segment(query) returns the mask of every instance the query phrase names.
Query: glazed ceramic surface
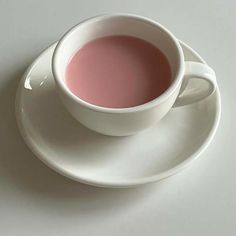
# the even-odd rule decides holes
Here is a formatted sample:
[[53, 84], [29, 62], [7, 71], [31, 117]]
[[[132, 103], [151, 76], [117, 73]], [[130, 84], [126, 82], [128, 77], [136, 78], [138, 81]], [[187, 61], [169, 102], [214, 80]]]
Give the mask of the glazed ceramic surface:
[[[115, 136], [124, 136], [131, 135], [150, 127], [154, 125], [164, 117], [173, 106], [180, 106], [193, 103], [200, 100], [204, 99], [215, 91], [216, 85], [215, 73], [209, 66], [198, 61], [193, 62], [185, 58], [181, 47], [176, 37], [168, 30], [163, 26], [152, 20], [141, 16], [129, 14], [112, 14], [94, 17], [84, 21], [75, 26], [64, 35], [59, 41], [54, 52], [52, 59], [52, 70], [59, 94], [63, 103], [72, 116], [85, 126], [97, 132], [108, 135]], [[107, 108], [94, 105], [87, 102], [81, 99], [72, 93], [67, 86], [65, 80], [65, 72], [69, 61], [78, 49], [88, 42], [97, 38], [103, 37], [110, 35], [127, 35], [137, 37], [147, 41], [160, 49], [168, 59], [171, 68], [172, 76], [172, 82], [167, 90], [155, 99], [147, 103], [138, 106], [127, 108]], [[193, 79], [198, 81], [189, 91], [184, 91], [186, 84]], [[94, 66], [91, 64], [91, 71]]]
[[[32, 64], [24, 75], [19, 86], [16, 101], [16, 116], [21, 133], [29, 148], [47, 165], [61, 174], [77, 181], [97, 186], [116, 187], [126, 187], [143, 184], [160, 180], [176, 173], [194, 161], [209, 144], [215, 134], [220, 116], [220, 97], [219, 90], [203, 101], [194, 104], [173, 109], [155, 126], [136, 135], [125, 137], [112, 137], [98, 134], [81, 125], [66, 111], [59, 98], [51, 71], [51, 59], [56, 43], [43, 52]], [[189, 47], [181, 43], [185, 59], [198, 62], [205, 63], [201, 57]], [[186, 89], [191, 91], [191, 86], [195, 86], [193, 80]]]

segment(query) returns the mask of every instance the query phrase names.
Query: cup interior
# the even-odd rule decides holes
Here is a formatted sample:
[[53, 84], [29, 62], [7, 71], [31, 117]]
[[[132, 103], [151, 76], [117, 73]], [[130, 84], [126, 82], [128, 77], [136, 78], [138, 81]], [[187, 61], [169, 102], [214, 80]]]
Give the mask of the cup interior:
[[87, 20], [77, 25], [70, 30], [63, 36], [58, 45], [54, 54], [53, 61], [53, 71], [62, 86], [66, 86], [65, 77], [66, 68], [70, 60], [75, 53], [88, 42], [101, 37], [116, 35], [124, 35], [137, 37], [146, 41], [152, 44], [164, 53], [168, 60], [171, 68], [172, 82], [176, 80], [182, 62], [181, 59], [180, 47], [171, 33], [158, 24], [145, 18], [132, 15], [104, 15]]

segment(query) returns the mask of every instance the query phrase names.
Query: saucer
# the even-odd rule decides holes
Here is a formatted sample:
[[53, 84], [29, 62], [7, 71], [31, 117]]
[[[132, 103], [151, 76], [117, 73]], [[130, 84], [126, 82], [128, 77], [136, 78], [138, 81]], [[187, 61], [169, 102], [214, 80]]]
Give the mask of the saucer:
[[[32, 64], [25, 73], [18, 88], [16, 100], [16, 112], [17, 122], [21, 133], [26, 143], [35, 155], [47, 165], [59, 173], [74, 180], [91, 185], [107, 187], [128, 187], [161, 180], [178, 172], [195, 160], [204, 151], [211, 141], [217, 128], [220, 117], [220, 95], [218, 87], [215, 93], [203, 101], [190, 105], [172, 109], [156, 126], [133, 136], [123, 137], [113, 137], [101, 135], [85, 128], [72, 118], [60, 102], [55, 86], [51, 70], [51, 59], [56, 43], [45, 50]], [[193, 49], [181, 42], [186, 60], [205, 62]], [[192, 83], [187, 87], [191, 90]]]

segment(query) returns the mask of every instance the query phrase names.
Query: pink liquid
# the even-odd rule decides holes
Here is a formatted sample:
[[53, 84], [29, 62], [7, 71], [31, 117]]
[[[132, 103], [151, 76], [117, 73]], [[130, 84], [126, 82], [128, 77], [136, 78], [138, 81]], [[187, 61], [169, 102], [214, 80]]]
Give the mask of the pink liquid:
[[161, 51], [150, 43], [135, 37], [125, 36], [108, 36], [91, 41], [82, 47], [72, 58], [67, 67], [66, 74], [66, 82], [69, 88], [75, 95], [92, 104], [104, 107], [115, 108], [125, 108], [140, 105], [150, 101], [161, 95], [169, 86], [171, 82], [171, 70], [167, 59]]

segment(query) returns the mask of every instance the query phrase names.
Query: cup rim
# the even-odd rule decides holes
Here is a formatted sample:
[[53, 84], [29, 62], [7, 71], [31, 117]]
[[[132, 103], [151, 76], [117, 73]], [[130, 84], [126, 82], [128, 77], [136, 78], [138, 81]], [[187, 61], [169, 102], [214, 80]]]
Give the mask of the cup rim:
[[[174, 93], [176, 88], [178, 87], [181, 82], [181, 78], [183, 77], [184, 71], [183, 63], [184, 61], [184, 55], [178, 40], [171, 32], [159, 23], [146, 17], [134, 14], [124, 13], [117, 13], [115, 14], [105, 14], [99, 15], [86, 19], [75, 25], [65, 32], [58, 42], [52, 56], [52, 72], [56, 83], [60, 88], [63, 92], [65, 94], [71, 99], [82, 106], [87, 108], [98, 112], [109, 113], [130, 113], [137, 112], [150, 109], [162, 103], [170, 97]], [[173, 81], [169, 87], [159, 96], [152, 100], [143, 104], [131, 107], [121, 108], [112, 108], [95, 105], [86, 101], [75, 95], [70, 91], [63, 78], [59, 75], [57, 70], [59, 53], [65, 40], [75, 31], [81, 26], [94, 21], [102, 20], [111, 18], [112, 17], [127, 17], [137, 19], [144, 22], [152, 25], [156, 27], [167, 35], [171, 39], [175, 46], [178, 52], [179, 67], [177, 69], [176, 75]]]

